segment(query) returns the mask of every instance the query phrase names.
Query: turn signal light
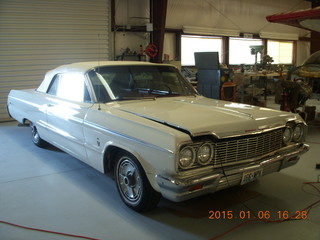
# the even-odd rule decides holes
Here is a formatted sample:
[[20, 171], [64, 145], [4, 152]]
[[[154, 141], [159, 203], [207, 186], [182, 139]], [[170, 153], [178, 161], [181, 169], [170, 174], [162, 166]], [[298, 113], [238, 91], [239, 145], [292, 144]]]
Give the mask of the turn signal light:
[[197, 190], [198, 190], [202, 189], [204, 185], [202, 184], [199, 184], [195, 185], [190, 188], [189, 189], [190, 192]]

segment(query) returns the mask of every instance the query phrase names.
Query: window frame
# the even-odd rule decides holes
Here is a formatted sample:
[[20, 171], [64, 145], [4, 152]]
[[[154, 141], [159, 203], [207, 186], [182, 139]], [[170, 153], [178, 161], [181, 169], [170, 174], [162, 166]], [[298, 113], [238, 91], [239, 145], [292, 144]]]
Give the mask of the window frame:
[[272, 64], [283, 65], [295, 65], [296, 61], [297, 46], [296, 42], [298, 41], [292, 40], [276, 39], [266, 39], [265, 47], [266, 49], [266, 54], [267, 54], [272, 57], [268, 52], [269, 52], [269, 48], [268, 43], [270, 41], [277, 42], [281, 43], [279, 42], [291, 42], [292, 44], [292, 59], [291, 63], [274, 63]]
[[[265, 49], [265, 47], [264, 40], [261, 38], [252, 38], [236, 37], [229, 37], [228, 49], [226, 51], [228, 52], [229, 66], [238, 66], [243, 64], [246, 65], [255, 65], [255, 63], [244, 63], [246, 62], [238, 63], [231, 63], [231, 47], [231, 42], [233, 39], [242, 40], [248, 40], [248, 41], [252, 40], [261, 41], [261, 44], [254, 44], [256, 45], [263, 45]], [[249, 50], [248, 48], [248, 53], [253, 56], [255, 56], [250, 53], [250, 48]], [[263, 55], [263, 52], [260, 54]], [[251, 45], [252, 47], [253, 45], [253, 44]]]
[[[177, 34], [177, 46], [178, 48], [177, 53], [181, 55], [177, 58], [181, 61], [182, 64], [182, 37], [185, 36], [191, 36], [208, 37], [212, 37], [221, 38], [222, 40], [222, 46], [221, 50], [222, 52], [223, 53], [219, 54], [220, 60], [220, 64], [226, 64], [231, 67], [232, 66], [240, 66], [240, 64], [236, 64], [230, 63], [230, 39], [234, 38], [245, 39], [241, 33], [239, 37], [225, 36], [218, 36], [206, 35], [184, 34]], [[265, 55], [268, 54], [268, 48], [267, 50], [268, 41], [293, 42], [292, 59], [292, 63], [284, 64], [280, 64], [283, 65], [289, 65], [287, 66], [295, 65], [297, 60], [297, 42], [296, 40], [276, 39], [266, 38], [262, 38], [257, 35], [256, 35], [251, 39], [261, 40], [264, 47], [263, 54], [261, 55]], [[190, 65], [182, 65], [182, 67], [194, 67], [196, 66]], [[255, 64], [244, 64], [251, 66]]]
[[[221, 41], [221, 45], [219, 53], [219, 63], [220, 65], [223, 61], [224, 63], [224, 40], [223, 36], [202, 35], [192, 34], [183, 34], [180, 36], [181, 52], [180, 50], [181, 57], [180, 55], [181, 63], [181, 65], [184, 67], [195, 67], [195, 62], [193, 65], [185, 64], [182, 63], [183, 61], [183, 45], [182, 41], [183, 37], [195, 38], [212, 39], [218, 39]], [[206, 51], [201, 51], [204, 52], [211, 52], [214, 50], [208, 50]]]

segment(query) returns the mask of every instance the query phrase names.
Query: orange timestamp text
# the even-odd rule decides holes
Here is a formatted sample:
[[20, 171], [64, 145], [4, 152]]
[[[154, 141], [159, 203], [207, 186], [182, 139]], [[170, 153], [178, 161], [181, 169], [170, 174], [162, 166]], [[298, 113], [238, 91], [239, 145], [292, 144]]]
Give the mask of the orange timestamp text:
[[253, 212], [248, 210], [246, 211], [242, 211], [236, 212], [231, 210], [227, 211], [216, 211], [210, 210], [209, 213], [209, 217], [207, 217], [211, 220], [230, 219], [228, 220], [235, 219], [241, 219], [250, 220], [254, 219], [265, 220], [269, 220], [273, 219], [280, 220], [287, 220], [292, 219], [296, 220], [300, 219], [304, 219], [304, 220], [308, 218], [308, 212], [306, 211], [297, 211], [293, 212], [285, 211], [278, 211], [272, 212], [267, 210], [263, 211]]

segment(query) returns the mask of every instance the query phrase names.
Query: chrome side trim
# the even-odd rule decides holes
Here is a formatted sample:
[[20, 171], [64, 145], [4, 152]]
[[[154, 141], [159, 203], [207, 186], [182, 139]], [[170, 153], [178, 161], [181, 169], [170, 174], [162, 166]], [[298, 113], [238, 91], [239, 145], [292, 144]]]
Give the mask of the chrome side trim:
[[113, 135], [116, 135], [125, 139], [133, 141], [137, 143], [154, 149], [160, 151], [172, 154], [174, 153], [173, 151], [168, 149], [162, 148], [153, 144], [148, 143], [139, 139], [129, 136], [119, 132], [114, 131], [99, 125], [88, 121], [84, 121], [84, 125], [101, 130], [101, 131], [106, 132]]
[[[9, 97], [11, 98], [24, 103], [28, 105], [30, 105], [36, 108], [38, 108], [42, 105], [38, 104], [25, 100], [15, 97], [11, 96]], [[10, 104], [12, 104], [11, 102]]]

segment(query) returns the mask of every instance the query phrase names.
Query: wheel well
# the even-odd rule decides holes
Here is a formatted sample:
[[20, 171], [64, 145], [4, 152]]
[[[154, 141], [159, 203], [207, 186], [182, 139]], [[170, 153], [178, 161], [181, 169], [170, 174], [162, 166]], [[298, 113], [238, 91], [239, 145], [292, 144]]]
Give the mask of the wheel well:
[[106, 150], [104, 156], [104, 173], [109, 173], [112, 177], [114, 174], [115, 160], [116, 160], [115, 158], [119, 152], [128, 152], [121, 148], [114, 146], [108, 146]]
[[117, 158], [116, 160], [117, 155], [121, 152], [124, 154], [126, 154], [133, 157], [134, 158], [136, 158], [136, 156], [130, 152], [119, 147], [115, 146], [108, 146], [105, 152], [104, 157], [104, 173], [106, 174], [110, 174], [113, 178], [114, 176], [114, 169], [115, 165]]
[[10, 113], [8, 105], [6, 106], [7, 112], [10, 118], [13, 118]]
[[22, 125], [29, 126], [30, 126], [31, 121], [25, 118], [24, 118], [22, 122], [24, 124]]

